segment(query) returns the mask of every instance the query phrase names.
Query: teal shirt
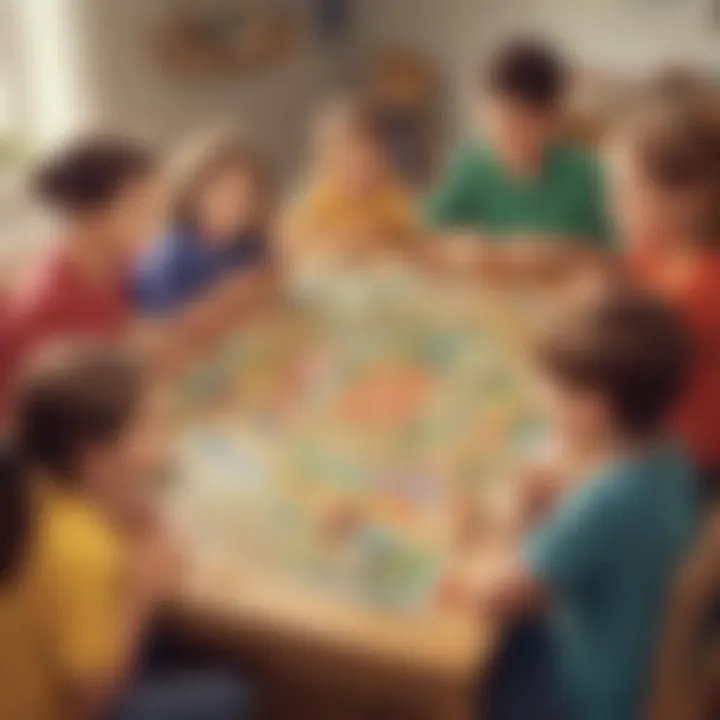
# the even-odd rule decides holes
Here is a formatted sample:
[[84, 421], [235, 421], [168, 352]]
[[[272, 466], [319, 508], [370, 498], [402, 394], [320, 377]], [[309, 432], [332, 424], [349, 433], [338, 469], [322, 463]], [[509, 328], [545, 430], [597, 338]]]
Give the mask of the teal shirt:
[[570, 144], [558, 143], [547, 150], [544, 162], [537, 177], [527, 180], [511, 176], [499, 162], [488, 147], [470, 142], [461, 145], [451, 160], [443, 181], [426, 206], [426, 218], [431, 226], [475, 230], [500, 240], [531, 235], [583, 242], [593, 245], [606, 245], [610, 236], [606, 217], [602, 175], [598, 164], [590, 154]]
[[647, 697], [666, 596], [676, 571], [692, 539], [698, 518], [692, 472], [681, 450], [666, 445], [647, 456], [618, 464], [579, 486], [526, 541], [524, 552], [529, 571], [551, 596], [551, 631], [558, 655], [562, 692], [574, 717], [580, 720], [636, 720]]

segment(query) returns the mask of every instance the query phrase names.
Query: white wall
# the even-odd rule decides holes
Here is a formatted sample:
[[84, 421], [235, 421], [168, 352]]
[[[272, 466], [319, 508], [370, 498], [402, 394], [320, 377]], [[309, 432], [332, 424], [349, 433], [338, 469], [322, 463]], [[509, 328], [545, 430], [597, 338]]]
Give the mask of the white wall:
[[713, 68], [720, 75], [720, 27], [713, 28], [710, 21], [712, 0], [358, 0], [358, 30], [362, 47], [371, 48], [391, 43], [410, 44], [424, 50], [436, 59], [445, 78], [452, 106], [448, 113], [448, 125], [456, 130], [468, 100], [468, 85], [479, 63], [499, 40], [514, 32], [537, 32], [556, 40], [578, 59], [605, 69], [631, 75], [644, 72], [654, 64], [688, 60]]
[[161, 11], [169, 5], [168, 0], [32, 0], [36, 2], [73, 2], [75, 12], [75, 33], [77, 46], [84, 59], [87, 124], [125, 129], [169, 145], [201, 124], [236, 118], [254, 134], [282, 172], [287, 172], [295, 163], [302, 144], [309, 113], [317, 98], [333, 81], [340, 63], [338, 57], [326, 47], [320, 46], [309, 37], [301, 38], [299, 48], [273, 66], [252, 74], [199, 82], [178, 80], [165, 74], [153, 60], [149, 37]]
[[[347, 68], [347, 56], [356, 51], [360, 62], [364, 51], [393, 43], [419, 47], [435, 59], [445, 79], [445, 117], [448, 138], [462, 125], [471, 94], [467, 90], [478, 64], [502, 36], [518, 30], [537, 29], [561, 41], [570, 51], [589, 62], [628, 73], [641, 71], [654, 62], [690, 57], [720, 69], [720, 28], [711, 28], [708, 16], [712, 0], [354, 0], [356, 40], [342, 54], [306, 38], [302, 46], [278, 65], [248, 76], [195, 83], [178, 81], [164, 75], [151, 58], [148, 36], [160, 10], [169, 6], [171, 0], [0, 0], [3, 5], [13, 3], [24, 10], [26, 31], [34, 33], [27, 86], [32, 89], [29, 99], [28, 126], [36, 136], [51, 138], [78, 123], [102, 124], [123, 128], [169, 143], [200, 123], [236, 116], [253, 129], [282, 171], [290, 171], [296, 164], [311, 111], [317, 101]], [[286, 0], [310, 8], [314, 0]], [[40, 87], [31, 73], [42, 75]]]

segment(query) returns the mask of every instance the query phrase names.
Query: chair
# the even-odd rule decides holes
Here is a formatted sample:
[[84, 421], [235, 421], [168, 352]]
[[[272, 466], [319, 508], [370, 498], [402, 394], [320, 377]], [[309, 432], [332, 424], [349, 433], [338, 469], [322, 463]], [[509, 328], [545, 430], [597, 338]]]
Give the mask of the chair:
[[650, 694], [647, 720], [708, 720], [719, 716], [720, 708], [720, 509], [714, 509], [707, 519], [697, 543], [676, 580], [669, 602]]

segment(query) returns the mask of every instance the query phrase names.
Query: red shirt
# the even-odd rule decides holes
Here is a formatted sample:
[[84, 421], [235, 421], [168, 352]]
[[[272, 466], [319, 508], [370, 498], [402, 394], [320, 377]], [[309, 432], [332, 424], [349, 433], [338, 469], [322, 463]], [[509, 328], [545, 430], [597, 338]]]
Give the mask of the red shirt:
[[670, 253], [664, 256], [637, 258], [633, 265], [636, 277], [646, 287], [666, 298], [684, 320], [692, 342], [693, 364], [689, 387], [679, 409], [678, 422], [679, 430], [695, 459], [703, 467], [720, 468], [720, 253], [708, 251], [684, 257]]
[[124, 284], [120, 276], [108, 278], [106, 282], [97, 277], [91, 277], [66, 253], [59, 251], [47, 259], [26, 282], [10, 293], [0, 313], [0, 405], [4, 403], [7, 392], [23, 362], [45, 343], [56, 339], [76, 337], [118, 337], [125, 331], [129, 317], [129, 306], [126, 300]]

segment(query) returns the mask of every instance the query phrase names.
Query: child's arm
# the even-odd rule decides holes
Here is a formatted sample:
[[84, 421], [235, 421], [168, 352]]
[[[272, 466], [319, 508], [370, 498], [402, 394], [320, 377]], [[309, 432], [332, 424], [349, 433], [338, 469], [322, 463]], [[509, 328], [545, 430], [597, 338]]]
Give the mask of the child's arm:
[[221, 281], [195, 301], [182, 305], [177, 312], [160, 318], [139, 323], [135, 333], [156, 367], [174, 367], [193, 357], [231, 331], [251, 315], [270, 306], [278, 292], [278, 274], [273, 264], [269, 262], [252, 269], [240, 269]]
[[472, 580], [471, 590], [480, 606], [497, 615], [506, 616], [524, 612], [548, 600], [567, 599], [582, 591], [589, 579], [600, 576], [610, 559], [621, 556], [632, 515], [622, 508], [622, 497], [615, 497], [616, 488], [609, 482], [591, 481], [573, 490], [570, 496], [563, 499], [544, 521], [534, 527], [519, 546], [508, 547], [498, 552], [492, 561], [483, 560], [478, 572]]
[[145, 542], [132, 561], [129, 576], [124, 583], [118, 566], [106, 563], [97, 553], [89, 552], [65, 567], [61, 587], [59, 610], [60, 636], [59, 640], [60, 660], [70, 694], [78, 711], [77, 717], [97, 718], [106, 716], [137, 664], [149, 621], [161, 602], [166, 600], [179, 575], [178, 557], [175, 545], [163, 534], [159, 534]]
[[429, 268], [435, 271], [468, 277], [480, 276], [487, 278], [500, 277], [505, 271], [505, 263], [502, 250], [489, 235], [484, 235], [472, 230], [457, 229], [426, 233], [421, 250], [422, 259]]

